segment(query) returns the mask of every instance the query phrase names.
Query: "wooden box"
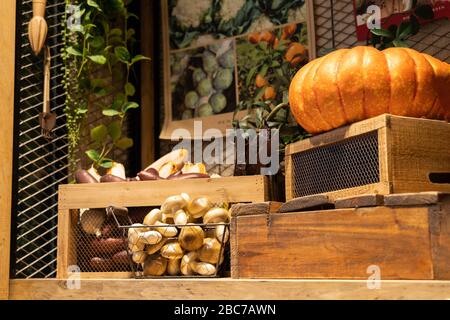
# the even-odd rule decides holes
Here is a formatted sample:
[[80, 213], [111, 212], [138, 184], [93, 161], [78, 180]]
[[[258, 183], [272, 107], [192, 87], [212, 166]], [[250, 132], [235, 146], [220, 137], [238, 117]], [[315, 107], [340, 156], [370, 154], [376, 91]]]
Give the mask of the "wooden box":
[[286, 149], [286, 200], [316, 194], [325, 194], [334, 199], [347, 196], [372, 193], [385, 194], [411, 192], [434, 191], [450, 192], [450, 124], [441, 121], [385, 115], [376, 117], [334, 130], [290, 145]]
[[226, 201], [230, 203], [267, 201], [269, 196], [269, 185], [267, 177], [261, 176], [244, 176], [242, 177], [230, 177], [184, 180], [165, 180], [109, 183], [60, 185], [59, 190], [58, 213], [58, 237], [57, 260], [57, 278], [67, 278], [72, 271], [68, 266], [77, 266], [81, 268], [81, 278], [126, 278], [131, 277], [131, 273], [126, 271], [120, 272], [86, 272], [78, 265], [86, 253], [86, 247], [80, 247], [76, 240], [80, 238], [78, 222], [79, 208], [105, 208], [111, 205], [132, 208], [159, 206], [167, 197], [185, 192], [192, 197], [207, 195], [212, 202]]
[[[443, 195], [436, 193], [426, 193], [425, 195], [405, 194], [385, 196], [384, 206], [336, 209], [286, 213], [276, 213], [278, 206], [272, 204], [244, 205], [237, 205], [232, 207], [231, 240], [231, 274], [233, 278], [317, 278], [340, 279], [368, 279], [374, 270], [379, 270], [380, 280], [395, 279], [450, 279], [450, 195]], [[352, 201], [343, 201], [347, 203], [355, 203]]]

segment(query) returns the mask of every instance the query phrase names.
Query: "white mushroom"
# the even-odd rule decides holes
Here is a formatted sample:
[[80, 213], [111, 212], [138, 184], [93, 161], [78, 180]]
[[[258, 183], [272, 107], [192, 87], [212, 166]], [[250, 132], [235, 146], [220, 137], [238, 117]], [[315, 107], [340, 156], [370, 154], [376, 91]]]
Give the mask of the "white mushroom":
[[187, 210], [189, 214], [190, 215], [194, 218], [199, 218], [203, 216], [212, 206], [208, 198], [204, 197], [199, 197], [194, 199], [193, 199], [191, 203], [188, 205]]
[[169, 261], [168, 259], [167, 272], [168, 274], [174, 276], [179, 275], [180, 273], [180, 269], [181, 259], [170, 259]]
[[186, 225], [188, 222], [189, 218], [185, 211], [182, 209], [181, 209], [176, 212], [175, 213], [173, 217], [175, 225]]
[[210, 276], [215, 274], [216, 273], [216, 269], [215, 266], [209, 263], [205, 262], [197, 262], [195, 261], [190, 264], [190, 265], [193, 271], [201, 275], [206, 276]]
[[160, 251], [161, 256], [162, 256], [168, 259], [180, 259], [182, 258], [184, 253], [183, 250], [180, 245], [177, 241], [170, 241], [163, 246]]
[[149, 255], [156, 254], [154, 253], [158, 252], [167, 241], [166, 237], [165, 239], [164, 237], [160, 242], [156, 244], [150, 245], [145, 246], [145, 252]]
[[144, 262], [147, 257], [147, 253], [144, 251], [136, 251], [132, 253], [132, 258], [133, 262], [137, 263], [138, 264], [144, 263]]
[[203, 217], [203, 222], [206, 224], [211, 223], [215, 223], [228, 222], [229, 220], [229, 211], [223, 208], [216, 207], [211, 209], [207, 212], [205, 214]]
[[227, 243], [229, 239], [229, 229], [227, 226], [223, 225], [217, 225], [215, 231], [215, 236], [219, 242]]
[[145, 217], [143, 223], [146, 225], [154, 225], [157, 221], [161, 221], [162, 217], [162, 213], [160, 209], [154, 208], [156, 209], [152, 209]]
[[189, 276], [194, 274], [194, 270], [192, 268], [191, 263], [196, 261], [197, 257], [197, 253], [195, 251], [191, 251], [184, 255], [182, 258], [180, 266], [181, 273], [186, 276]]
[[143, 274], [146, 276], [160, 276], [164, 274], [166, 270], [167, 266], [167, 259], [158, 255], [159, 256], [148, 256], [145, 261], [143, 267]]
[[180, 234], [178, 238], [178, 240], [182, 248], [189, 251], [193, 251], [199, 249], [203, 244], [204, 237], [204, 233], [203, 229], [199, 226], [191, 225], [193, 226], [187, 226], [182, 228]]
[[215, 263], [219, 262], [219, 258], [223, 259], [224, 258], [219, 256], [224, 253], [221, 249], [222, 245], [221, 244], [217, 239], [213, 238], [207, 238], [205, 239], [204, 239], [202, 247], [198, 250], [198, 259], [203, 262], [207, 262], [213, 264], [217, 264]]
[[176, 227], [168, 226], [165, 225], [166, 224], [159, 221], [156, 221], [155, 225], [162, 225], [164, 226], [159, 227], [155, 227], [155, 229], [165, 237], [174, 237], [177, 235], [178, 231]]
[[162, 234], [157, 231], [151, 230], [150, 231], [142, 232], [138, 233], [139, 241], [144, 242], [142, 243], [147, 244], [151, 245], [159, 243], [162, 239]]
[[186, 198], [180, 195], [175, 195], [167, 198], [161, 206], [161, 211], [165, 214], [169, 216], [173, 216], [173, 214], [177, 211], [181, 209], [184, 209], [188, 204], [188, 202]]

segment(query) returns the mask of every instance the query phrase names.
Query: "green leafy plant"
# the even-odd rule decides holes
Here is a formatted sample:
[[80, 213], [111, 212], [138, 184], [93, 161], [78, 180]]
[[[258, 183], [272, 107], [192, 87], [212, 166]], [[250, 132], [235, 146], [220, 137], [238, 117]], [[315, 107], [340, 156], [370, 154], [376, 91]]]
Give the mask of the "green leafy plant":
[[[284, 156], [284, 149], [289, 144], [303, 139], [309, 136], [302, 127], [300, 127], [292, 116], [286, 96], [283, 102], [276, 105], [271, 101], [241, 101], [233, 116], [233, 128], [246, 130], [251, 129], [258, 131], [262, 129], [274, 129], [279, 131], [280, 145], [280, 154]], [[246, 110], [245, 116], [241, 118], [237, 119], [238, 111]]]
[[[112, 166], [110, 155], [114, 148], [125, 149], [130, 148], [133, 144], [133, 140], [123, 134], [123, 126], [128, 112], [139, 107], [138, 103], [131, 100], [136, 91], [134, 86], [130, 81], [132, 67], [139, 61], [150, 59], [141, 55], [133, 55], [130, 51], [135, 41], [135, 30], [128, 27], [129, 19], [137, 19], [137, 16], [129, 12], [127, 8], [132, 0], [99, 0], [73, 1], [67, 0], [68, 12], [73, 13], [70, 18], [66, 13], [63, 56], [65, 68], [66, 110], [69, 140], [69, 155], [72, 169], [76, 169], [78, 147], [80, 142], [80, 132], [83, 121], [89, 113], [101, 111], [104, 117], [102, 123], [90, 129], [90, 149], [85, 152], [86, 156], [92, 161], [94, 167], [108, 168]], [[67, 23], [69, 18], [81, 22], [80, 24]]]
[[429, 20], [433, 19], [434, 15], [431, 5], [419, 5], [412, 10], [408, 20], [402, 22], [399, 26], [395, 25], [391, 25], [387, 28], [375, 29], [371, 29], [371, 38], [367, 40], [367, 44], [371, 44], [380, 50], [391, 47], [409, 47], [405, 41], [410, 37], [418, 33], [420, 29], [420, 19], [425, 20]]

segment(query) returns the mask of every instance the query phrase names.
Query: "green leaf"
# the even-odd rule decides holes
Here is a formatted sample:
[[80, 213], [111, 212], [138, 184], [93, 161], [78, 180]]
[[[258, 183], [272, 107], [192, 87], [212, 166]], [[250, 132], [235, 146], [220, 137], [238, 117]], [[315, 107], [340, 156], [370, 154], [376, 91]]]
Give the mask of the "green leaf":
[[103, 124], [101, 124], [91, 129], [90, 134], [91, 139], [96, 142], [98, 142], [100, 143], [104, 141], [107, 136], [108, 132], [108, 131], [107, 127]]
[[412, 30], [412, 25], [409, 21], [405, 21], [401, 23], [397, 30], [396, 34], [396, 38], [402, 39], [410, 34]]
[[116, 36], [121, 37], [122, 35], [122, 30], [118, 28], [114, 28], [109, 32], [109, 36]]
[[89, 59], [94, 62], [101, 65], [104, 65], [107, 61], [106, 57], [102, 55], [91, 55], [93, 56], [88, 56]]
[[94, 7], [100, 11], [102, 11], [100, 7], [96, 1], [92, 0], [87, 0], [87, 4], [92, 7]]
[[115, 116], [120, 114], [120, 112], [116, 110], [112, 109], [106, 109], [102, 111], [102, 114], [106, 116]]
[[151, 58], [143, 56], [144, 55], [136, 55], [136, 56], [132, 58], [131, 63], [132, 64], [133, 64], [139, 61], [144, 60], [151, 60]]
[[84, 114], [88, 112], [88, 109], [78, 108], [77, 110], [76, 108], [76, 113], [79, 114]]
[[96, 150], [92, 149], [88, 150], [85, 153], [90, 159], [96, 162], [100, 159], [100, 155]]
[[371, 29], [371, 33], [380, 36], [390, 38], [394, 38], [394, 36], [391, 31], [384, 29]]
[[127, 48], [122, 46], [119, 46], [114, 49], [115, 56], [121, 61], [126, 63], [130, 61], [131, 57], [130, 58], [130, 54]]
[[394, 39], [396, 40], [392, 40], [394, 41], [392, 42], [395, 47], [410, 47], [403, 41], [398, 39]]
[[136, 33], [135, 29], [131, 28], [127, 30], [127, 40], [129, 40], [134, 37], [134, 36]]
[[122, 107], [122, 111], [125, 112], [126, 112], [130, 109], [134, 109], [139, 107], [139, 104], [135, 102], [128, 102]]
[[129, 96], [133, 96], [134, 95], [136, 90], [135, 89], [135, 88], [132, 83], [128, 82], [129, 83], [126, 83], [124, 88], [125, 90], [125, 94]]
[[66, 48], [66, 52], [69, 54], [76, 56], [82, 56], [82, 53], [76, 49], [71, 46], [70, 46]]
[[91, 46], [96, 49], [101, 48], [105, 43], [105, 41], [103, 37], [101, 36], [94, 36], [90, 42]]
[[108, 126], [108, 133], [110, 137], [111, 137], [113, 141], [116, 141], [120, 138], [121, 134], [121, 126], [120, 121], [112, 121]]
[[133, 140], [131, 138], [125, 137], [124, 137], [115, 142], [115, 145], [119, 148], [123, 150], [127, 149], [133, 146]]
[[100, 167], [108, 169], [112, 167], [113, 165], [113, 161], [109, 159], [104, 159], [104, 161], [103, 159], [99, 165]]

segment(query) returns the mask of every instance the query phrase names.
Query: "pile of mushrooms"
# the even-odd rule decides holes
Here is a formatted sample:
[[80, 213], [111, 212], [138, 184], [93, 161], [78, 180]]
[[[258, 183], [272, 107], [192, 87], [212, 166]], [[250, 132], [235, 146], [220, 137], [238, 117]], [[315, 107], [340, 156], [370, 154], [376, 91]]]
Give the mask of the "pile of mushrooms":
[[210, 175], [207, 173], [205, 165], [202, 163], [196, 163], [194, 164], [187, 161], [188, 157], [188, 150], [184, 149], [177, 149], [167, 154], [156, 161], [143, 170], [138, 173], [136, 177], [126, 177], [125, 168], [121, 163], [113, 162], [112, 167], [108, 169], [104, 175], [100, 175], [97, 169], [92, 167], [87, 170], [80, 169], [75, 172], [75, 179], [77, 183], [95, 183], [135, 181], [156, 180], [174, 180], [200, 178], [215, 178], [220, 177], [220, 175], [214, 174]]
[[204, 197], [191, 198], [188, 194], [184, 193], [167, 198], [160, 208], [151, 210], [145, 217], [142, 224], [133, 224], [128, 231], [128, 246], [133, 262], [142, 266], [144, 276], [181, 275], [189, 276], [194, 275], [211, 276], [216, 274], [218, 266], [224, 261], [224, 246], [229, 239], [229, 230], [226, 224], [201, 227], [199, 224], [230, 223], [230, 211], [222, 207], [214, 206], [208, 198]]

